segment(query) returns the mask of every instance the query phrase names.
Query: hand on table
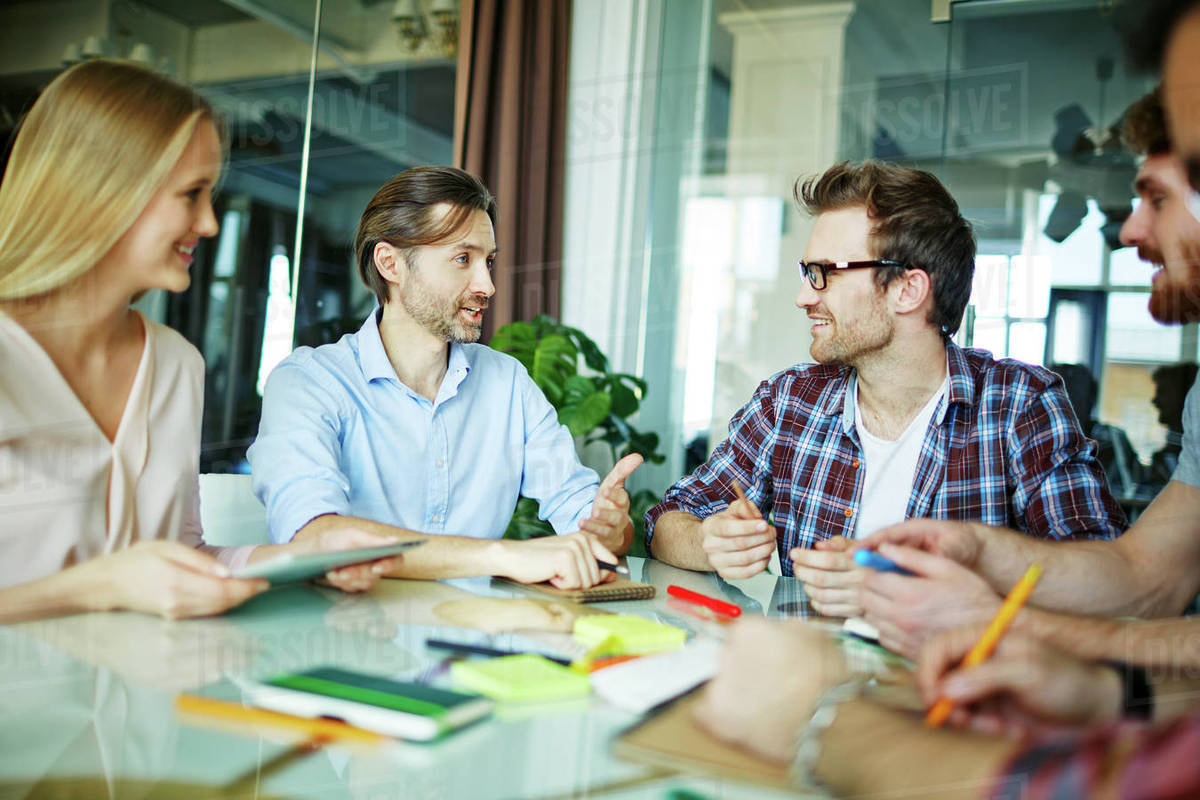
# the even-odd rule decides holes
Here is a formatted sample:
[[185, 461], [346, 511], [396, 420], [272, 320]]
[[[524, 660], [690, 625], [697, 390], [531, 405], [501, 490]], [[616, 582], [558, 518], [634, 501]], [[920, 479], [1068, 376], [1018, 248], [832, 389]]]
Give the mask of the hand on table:
[[797, 735], [808, 723], [821, 696], [829, 689], [845, 681], [851, 675], [840, 646], [826, 631], [803, 622], [781, 622], [747, 618], [733, 625], [719, 659], [718, 673], [708, 684], [695, 708], [696, 721], [715, 736], [741, 746], [772, 760], [784, 762], [794, 758]]
[[813, 549], [795, 548], [790, 551], [794, 575], [804, 583], [804, 590], [812, 605], [822, 616], [839, 617], [856, 617], [862, 615], [861, 590], [867, 571], [853, 561], [853, 554], [862, 545], [841, 535], [816, 543]]
[[923, 702], [930, 706], [944, 695], [957, 703], [948, 723], [983, 733], [1019, 736], [1041, 729], [1091, 725], [1117, 719], [1122, 711], [1123, 694], [1118, 673], [1109, 667], [1081, 661], [1037, 640], [1011, 631], [1002, 638], [990, 659], [970, 669], [954, 669], [980, 637], [986, 625], [974, 625], [948, 631], [929, 640], [920, 652], [917, 676]]
[[747, 578], [762, 572], [767, 566], [776, 547], [776, 537], [774, 529], [764, 520], [760, 511], [751, 501], [738, 499], [722, 511], [704, 518], [700, 523], [701, 545], [711, 566], [722, 578], [729, 579]]
[[629, 514], [630, 508], [630, 497], [624, 486], [625, 481], [643, 462], [643, 456], [634, 453], [625, 456], [618, 461], [599, 486], [590, 517], [580, 523], [580, 529], [594, 536], [613, 553], [622, 554], [628, 550], [633, 528]]
[[612, 571], [601, 571], [596, 562], [618, 563], [618, 557], [588, 533], [579, 532], [568, 535], [543, 537], [527, 540], [499, 540], [504, 560], [495, 574], [523, 583], [536, 583], [548, 581], [557, 588], [564, 589], [586, 588], [616, 579]]
[[880, 644], [911, 659], [916, 658], [924, 641], [935, 633], [965, 625], [990, 622], [1003, 601], [983, 578], [953, 560], [911, 548], [882, 543], [877, 552], [916, 574], [912, 576], [867, 570], [861, 594], [865, 620], [879, 631]]
[[99, 607], [135, 610], [158, 615], [170, 619], [215, 615], [234, 607], [269, 587], [266, 580], [231, 578], [227, 569], [208, 554], [174, 541], [143, 541], [135, 544], [128, 549], [80, 564], [79, 569], [97, 576], [106, 590], [106, 597], [97, 598]]

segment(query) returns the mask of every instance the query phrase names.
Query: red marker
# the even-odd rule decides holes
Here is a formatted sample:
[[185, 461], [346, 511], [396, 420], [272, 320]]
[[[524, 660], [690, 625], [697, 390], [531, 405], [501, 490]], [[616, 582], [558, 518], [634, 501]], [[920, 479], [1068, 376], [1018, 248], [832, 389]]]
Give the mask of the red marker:
[[669, 585], [667, 589], [668, 594], [677, 598], [700, 605], [722, 614], [732, 617], [740, 616], [742, 610], [739, 606], [694, 592], [676, 585]]

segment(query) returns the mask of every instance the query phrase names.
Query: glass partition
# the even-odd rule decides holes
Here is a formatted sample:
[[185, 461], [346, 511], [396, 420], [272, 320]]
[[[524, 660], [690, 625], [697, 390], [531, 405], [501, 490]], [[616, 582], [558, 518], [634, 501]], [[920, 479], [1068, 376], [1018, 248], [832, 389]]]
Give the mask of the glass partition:
[[[0, 5], [0, 135], [7, 141], [41, 89], [68, 64], [90, 57], [131, 58], [195, 87], [215, 104], [227, 128], [230, 159], [214, 203], [222, 231], [196, 249], [191, 288], [180, 296], [151, 293], [138, 304], [145, 314], [177, 329], [202, 351], [207, 367], [201, 472], [246, 470], [245, 451], [257, 431], [265, 374], [297, 344], [321, 344], [357, 328], [374, 301], [358, 280], [352, 253], [353, 232], [367, 199], [390, 176], [412, 165], [450, 162], [458, 20], [448, 4], [423, 2], [398, 15], [393, 3], [334, 0], [316, 0], [122, 0], [100, 3], [76, 0], [28, 0]], [[298, 242], [301, 269], [295, 270]]]

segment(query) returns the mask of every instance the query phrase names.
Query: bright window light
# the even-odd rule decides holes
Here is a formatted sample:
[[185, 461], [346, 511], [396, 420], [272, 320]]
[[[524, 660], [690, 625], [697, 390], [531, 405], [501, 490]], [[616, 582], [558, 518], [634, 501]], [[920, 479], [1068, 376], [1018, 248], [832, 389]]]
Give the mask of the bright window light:
[[256, 390], [262, 396], [267, 378], [275, 366], [290, 354], [292, 348], [293, 332], [293, 301], [290, 295], [289, 262], [285, 249], [280, 245], [276, 245], [269, 266], [269, 292], [267, 300], [262, 350]]

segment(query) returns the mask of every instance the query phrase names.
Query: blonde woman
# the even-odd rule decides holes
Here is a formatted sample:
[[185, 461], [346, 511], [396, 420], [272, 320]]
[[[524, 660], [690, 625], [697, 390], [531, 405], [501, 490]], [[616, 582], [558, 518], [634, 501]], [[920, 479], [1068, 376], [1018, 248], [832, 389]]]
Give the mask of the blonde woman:
[[[94, 60], [71, 68], [53, 81], [31, 109], [17, 136], [0, 191], [0, 621], [122, 607], [173, 617], [218, 614], [266, 588], [265, 582], [229, 578], [231, 568], [286, 550], [332, 549], [383, 544], [382, 538], [340, 531], [317, 544], [230, 548], [203, 546], [198, 509], [197, 477], [204, 368], [200, 354], [178, 332], [144, 319], [129, 303], [150, 289], [186, 290], [193, 248], [219, 231], [210, 200], [222, 163], [222, 145], [212, 107], [192, 90], [131, 64]], [[363, 590], [396, 564], [390, 559], [330, 573], [326, 578], [344, 590]]]

